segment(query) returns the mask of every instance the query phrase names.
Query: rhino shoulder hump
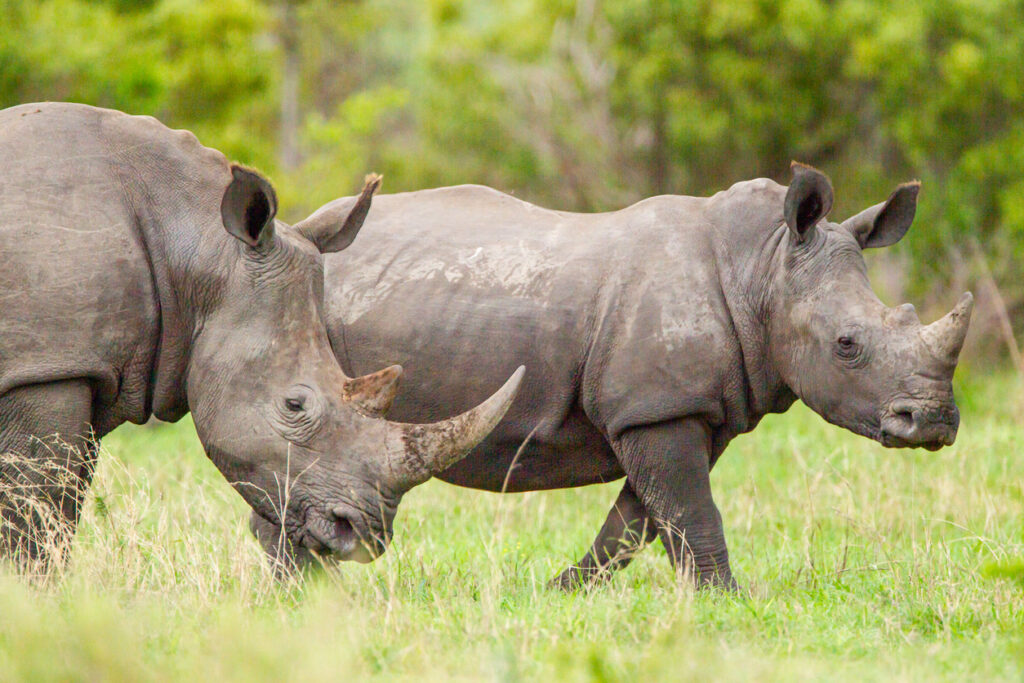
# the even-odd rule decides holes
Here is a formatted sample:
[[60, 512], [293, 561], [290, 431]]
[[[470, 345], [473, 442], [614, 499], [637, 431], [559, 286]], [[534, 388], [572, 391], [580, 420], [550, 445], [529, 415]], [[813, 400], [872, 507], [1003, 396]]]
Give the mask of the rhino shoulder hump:
[[[133, 140], [129, 144], [145, 144], [151, 141], [156, 144], [169, 145], [175, 148], [184, 156], [212, 166], [220, 167], [226, 171], [229, 167], [228, 160], [221, 151], [204, 146], [192, 131], [181, 129], [172, 129], [150, 115], [133, 115], [111, 110], [103, 110], [110, 115], [109, 121], [114, 139], [122, 139], [127, 138]], [[129, 134], [122, 137], [123, 132]]]

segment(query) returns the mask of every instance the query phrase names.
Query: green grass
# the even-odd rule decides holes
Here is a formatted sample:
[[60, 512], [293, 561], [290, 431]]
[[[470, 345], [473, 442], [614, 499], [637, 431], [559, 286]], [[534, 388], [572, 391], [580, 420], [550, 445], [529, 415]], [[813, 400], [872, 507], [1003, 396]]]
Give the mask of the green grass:
[[369, 565], [347, 565], [284, 584], [274, 582], [246, 528], [246, 508], [203, 455], [190, 424], [122, 428], [109, 437], [68, 570], [46, 582], [0, 574], [0, 680], [218, 680], [395, 679], [710, 680], [1020, 680], [1024, 675], [1024, 425], [1018, 420], [1021, 388], [1009, 377], [967, 377], [962, 395], [963, 422], [956, 446], [937, 452], [887, 450], [828, 425], [800, 405], [733, 443], [712, 475], [737, 577], [746, 587], [744, 595], [698, 594], [676, 584], [661, 546], [652, 546], [609, 584], [585, 594], [567, 595], [545, 589], [545, 582], [587, 548], [617, 493], [619, 484], [556, 492], [497, 496], [431, 482], [408, 494], [398, 516], [395, 541], [385, 557]]

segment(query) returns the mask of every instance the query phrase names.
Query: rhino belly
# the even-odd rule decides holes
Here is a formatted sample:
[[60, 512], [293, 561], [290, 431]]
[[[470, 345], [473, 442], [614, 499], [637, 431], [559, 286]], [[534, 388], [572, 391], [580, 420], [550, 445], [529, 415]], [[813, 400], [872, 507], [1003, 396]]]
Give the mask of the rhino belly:
[[607, 482], [622, 478], [624, 474], [608, 443], [581, 411], [573, 410], [553, 432], [541, 435], [541, 429], [528, 431], [526, 427], [537, 419], [527, 407], [518, 414], [513, 414], [464, 459], [438, 476], [442, 480], [455, 485], [498, 492], [520, 492], [574, 487]]

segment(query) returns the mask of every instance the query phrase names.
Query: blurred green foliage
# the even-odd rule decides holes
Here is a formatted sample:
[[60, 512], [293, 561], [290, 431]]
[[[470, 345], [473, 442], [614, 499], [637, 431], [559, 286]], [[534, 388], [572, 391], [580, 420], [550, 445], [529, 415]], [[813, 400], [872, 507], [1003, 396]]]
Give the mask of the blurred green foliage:
[[674, 0], [367, 0], [363, 2], [223, 0], [0, 0], [0, 106], [48, 98], [75, 100], [156, 116], [170, 125], [193, 129], [206, 144], [270, 173], [279, 188], [286, 218], [298, 218], [333, 197], [354, 192], [367, 171], [383, 172], [389, 191], [465, 182], [486, 183], [539, 203], [565, 209], [607, 210], [656, 193], [708, 194], [739, 180], [764, 175], [786, 183], [791, 158], [829, 171], [837, 188], [836, 217], [844, 217], [885, 198], [897, 183], [918, 177], [924, 184], [917, 226], [889, 259], [900, 266], [894, 292], [949, 306], [957, 290], [981, 276], [1002, 294], [1002, 314], [1024, 332], [1024, 286], [1017, 277], [1024, 255], [1024, 3], [1019, 0]]
[[222, 0], [214, 4], [192, 0], [82, 2], [77, 0], [31, 1], [0, 0], [0, 105], [39, 100], [71, 100], [157, 116], [171, 125], [193, 129], [207, 144], [249, 161], [272, 165], [275, 154], [273, 121], [276, 109], [272, 97], [279, 71], [273, 38], [266, 34], [273, 13], [259, 4], [242, 0]]

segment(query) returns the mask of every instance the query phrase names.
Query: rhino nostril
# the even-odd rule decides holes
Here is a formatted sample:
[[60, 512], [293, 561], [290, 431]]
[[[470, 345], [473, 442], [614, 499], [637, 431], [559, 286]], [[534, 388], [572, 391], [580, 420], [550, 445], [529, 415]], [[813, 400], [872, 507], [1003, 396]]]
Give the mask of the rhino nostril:
[[911, 407], [902, 405], [892, 407], [892, 415], [896, 424], [908, 431], [912, 430], [916, 423], [916, 418], [917, 412]]
[[341, 539], [346, 543], [358, 541], [358, 536], [350, 519], [345, 515], [333, 509], [332, 513], [334, 517], [334, 534], [335, 538]]
[[368, 532], [361, 532], [352, 521], [352, 512], [346, 508], [340, 507], [332, 510], [335, 520], [335, 538], [340, 541], [339, 545], [343, 548], [340, 552], [341, 559], [363, 563], [371, 561], [384, 552], [386, 545]]

